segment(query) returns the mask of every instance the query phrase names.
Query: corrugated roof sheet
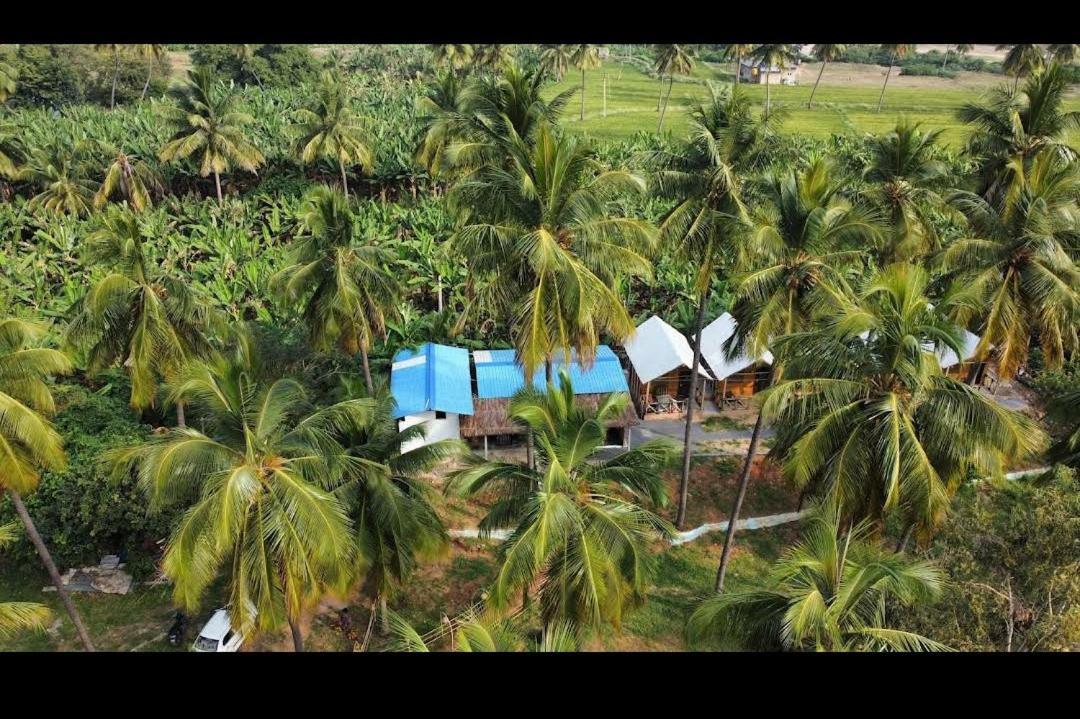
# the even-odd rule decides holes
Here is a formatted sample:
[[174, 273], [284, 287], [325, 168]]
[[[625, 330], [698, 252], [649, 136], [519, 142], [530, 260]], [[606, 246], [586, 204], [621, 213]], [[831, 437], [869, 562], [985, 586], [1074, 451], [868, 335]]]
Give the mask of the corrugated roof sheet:
[[[730, 360], [726, 358], [723, 347], [728, 338], [734, 334], [736, 327], [736, 322], [730, 314], [725, 312], [702, 330], [702, 356], [716, 380], [721, 380], [754, 364], [755, 360], [744, 353], [737, 357]], [[769, 364], [773, 362], [773, 355], [767, 351], [759, 359]]]
[[[624, 345], [629, 359], [640, 381], [646, 383], [679, 367], [693, 368], [693, 351], [685, 336], [660, 318], [654, 315], [637, 327], [635, 333]], [[709, 380], [710, 376], [703, 367], [699, 367], [699, 373]]]
[[[628, 392], [628, 387], [620, 362], [609, 346], [599, 345], [593, 364], [587, 368], [582, 366], [575, 353], [571, 352], [571, 362], [567, 364], [562, 354], [558, 352], [553, 362], [553, 380], [556, 386], [560, 386], [559, 369], [564, 368], [568, 370], [575, 394], [605, 394], [615, 392]], [[516, 362], [514, 350], [482, 350], [473, 352], [477, 383], [477, 398], [482, 399], [508, 398], [525, 386], [524, 368]], [[546, 386], [545, 371], [542, 366], [533, 374], [532, 387], [541, 390]]]
[[430, 343], [426, 343], [415, 351], [407, 349], [400, 350], [394, 357], [391, 373], [391, 391], [395, 401], [394, 417], [398, 418], [428, 411], [441, 411], [471, 416], [473, 409], [468, 353], [466, 349]]

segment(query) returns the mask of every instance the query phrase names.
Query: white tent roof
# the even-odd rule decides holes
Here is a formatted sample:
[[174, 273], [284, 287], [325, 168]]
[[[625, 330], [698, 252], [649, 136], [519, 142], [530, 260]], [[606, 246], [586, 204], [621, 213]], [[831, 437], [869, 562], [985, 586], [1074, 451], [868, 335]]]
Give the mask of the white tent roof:
[[[725, 358], [723, 344], [734, 334], [736, 327], [736, 322], [730, 314], [726, 312], [703, 329], [701, 353], [709, 367], [714, 378], [719, 381], [754, 364], [755, 360], [744, 353], [733, 359], [729, 360]], [[771, 365], [774, 357], [766, 350], [759, 359]]]
[[[641, 382], [648, 382], [681, 366], [692, 369], [693, 363], [693, 352], [689, 343], [684, 335], [658, 317], [654, 315], [637, 327], [635, 334], [624, 344], [628, 358]], [[699, 373], [706, 378], [711, 377], [703, 367], [699, 367]]]
[[975, 356], [975, 351], [980, 341], [980, 337], [964, 329], [962, 346], [963, 352], [963, 359], [959, 360], [955, 352], [947, 347], [943, 347], [938, 351], [939, 362], [942, 369], [946, 369], [955, 366], [963, 361], [967, 361], [971, 359]]

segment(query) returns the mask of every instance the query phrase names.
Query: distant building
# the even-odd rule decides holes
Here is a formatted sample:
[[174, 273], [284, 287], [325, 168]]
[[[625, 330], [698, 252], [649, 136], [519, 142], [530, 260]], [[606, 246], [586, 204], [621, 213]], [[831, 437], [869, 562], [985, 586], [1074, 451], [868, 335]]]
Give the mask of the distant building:
[[395, 355], [391, 369], [391, 390], [395, 403], [393, 418], [398, 420], [399, 430], [418, 424], [424, 424], [425, 436], [402, 444], [403, 452], [440, 440], [460, 438], [460, 417], [474, 414], [468, 353], [465, 349], [430, 343], [426, 343], [415, 351], [406, 348]]
[[739, 79], [741, 83], [758, 84], [765, 84], [767, 75], [769, 84], [777, 84], [792, 85], [797, 84], [798, 61], [790, 67], [784, 68], [769, 65], [761, 60], [744, 58], [739, 61]]
[[[518, 362], [512, 349], [473, 351], [476, 384], [475, 413], [461, 419], [460, 432], [462, 437], [482, 446], [486, 455], [490, 443], [503, 448], [519, 441], [525, 434], [525, 427], [514, 422], [509, 413], [510, 399], [526, 385], [524, 369]], [[569, 374], [577, 402], [589, 408], [597, 407], [601, 399], [612, 393], [628, 393], [627, 382], [618, 359], [609, 346], [599, 345], [592, 363], [582, 363], [573, 351], [568, 364], [560, 351], [553, 361], [552, 381], [556, 387], [561, 386], [559, 371], [564, 368]], [[623, 415], [607, 423], [607, 444], [611, 446], [628, 446], [629, 428], [639, 420], [629, 401]], [[547, 383], [545, 369], [540, 366], [531, 379], [531, 387], [543, 391]]]

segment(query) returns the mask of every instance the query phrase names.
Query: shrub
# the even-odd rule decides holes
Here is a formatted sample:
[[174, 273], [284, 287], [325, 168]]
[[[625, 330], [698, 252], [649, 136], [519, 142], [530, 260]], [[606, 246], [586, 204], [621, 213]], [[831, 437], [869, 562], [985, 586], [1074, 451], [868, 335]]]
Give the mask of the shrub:
[[292, 87], [314, 80], [319, 68], [306, 45], [285, 45], [269, 44], [256, 47], [246, 65], [237, 58], [236, 45], [200, 45], [190, 54], [195, 67], [207, 68], [217, 75], [241, 84], [255, 85], [261, 83], [263, 87]]

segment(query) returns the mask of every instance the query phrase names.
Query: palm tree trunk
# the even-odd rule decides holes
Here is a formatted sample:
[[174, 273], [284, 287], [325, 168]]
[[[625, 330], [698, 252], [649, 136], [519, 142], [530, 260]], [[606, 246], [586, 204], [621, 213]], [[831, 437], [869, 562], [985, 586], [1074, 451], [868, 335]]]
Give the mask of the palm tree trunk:
[[687, 412], [684, 435], [684, 446], [682, 471], [679, 494], [679, 504], [677, 513], [676, 524], [679, 529], [684, 529], [684, 525], [686, 514], [689, 477], [692, 451], [691, 438], [693, 415], [701, 356], [701, 337], [703, 329], [705, 311], [710, 288], [707, 286], [701, 295], [699, 302], [695, 325], [695, 334], [694, 355], [690, 386], [690, 395], [687, 405]]
[[891, 62], [886, 75], [885, 81], [884, 81], [877, 108], [877, 112], [880, 113], [882, 107], [883, 99], [885, 92], [891, 73], [893, 66], [892, 62]]
[[1016, 93], [1018, 89], [1018, 83], [1020, 78], [1020, 74], [1018, 70], [1014, 80], [1013, 94], [1017, 94]]
[[301, 653], [304, 651], [302, 634], [298, 623], [295, 618], [290, 615], [288, 618], [295, 653]]
[[949, 46], [947, 43], [946, 48], [945, 55], [942, 67], [942, 71], [946, 68], [949, 58]]
[[526, 438], [527, 466], [530, 470], [534, 468], [533, 436], [532, 438], [531, 430], [526, 432]]
[[[760, 411], [753, 430], [745, 464], [741, 473], [739, 485], [727, 528], [721, 559], [716, 578], [715, 589], [720, 594], [722, 591], [734, 538], [735, 530], [748, 485], [754, 459], [760, 439], [760, 435], [763, 423], [763, 412]], [[770, 369], [769, 385], [771, 386], [774, 370]]]
[[115, 97], [117, 85], [119, 66], [119, 56], [118, 47], [114, 46], [114, 73], [112, 82], [112, 86], [110, 102], [110, 109], [115, 108]]
[[660, 115], [657, 132], [659, 133], [661, 130], [668, 103], [672, 89], [673, 81], [673, 75], [669, 77], [668, 91], [666, 94]]
[[147, 78], [144, 85], [140, 99], [140, 102], [144, 100], [147, 93], [150, 82], [152, 77], [154, 57], [151, 54], [150, 59], [148, 66], [148, 71]]
[[374, 396], [374, 387], [370, 370], [367, 349], [361, 348], [362, 364], [367, 388], [369, 395]]
[[214, 174], [215, 182], [217, 198], [220, 205], [223, 201], [221, 186], [219, 173], [215, 169]]
[[606, 118], [606, 110], [607, 104], [606, 100], [607, 94], [607, 76], [606, 71], [603, 77], [603, 90], [602, 95], [603, 99], [602, 110], [602, 117]]
[[551, 385], [553, 381], [553, 368], [552, 363], [550, 358], [545, 359], [545, 379], [547, 384]]
[[56, 566], [48, 550], [36, 528], [18, 492], [9, 487], [7, 491], [18, 515], [29, 537], [45, 567], [65, 609], [73, 624], [84, 648], [88, 652], [96, 652], [80, 615], [64, 586]]
[[812, 104], [814, 96], [815, 95], [826, 65], [827, 65], [827, 61], [823, 60], [821, 67], [810, 97], [808, 103], [808, 109], [812, 108]]
[[177, 424], [178, 428], [182, 429], [186, 427], [186, 421], [185, 414], [184, 405], [183, 401], [177, 401], [176, 404]]
[[380, 626], [382, 634], [385, 636], [390, 634], [390, 624], [385, 593], [380, 593], [379, 597], [380, 609]]
[[770, 109], [771, 104], [770, 85], [770, 79], [771, 73], [766, 71], [766, 97], [765, 120], [766, 122], [768, 120]]
[[581, 69], [581, 91], [580, 114], [579, 120], [582, 121], [584, 120], [585, 99], [585, 70], [584, 65]]
[[661, 108], [664, 88], [664, 79], [661, 73], [659, 80], [660, 82], [658, 96], [658, 100], [656, 110], [659, 114]]
[[349, 192], [348, 188], [346, 170], [343, 162], [339, 157], [339, 165], [345, 199], [348, 200], [349, 196]]
[[915, 528], [915, 523], [913, 522], [908, 525], [900, 539], [895, 549], [896, 553], [904, 551], [911, 538]]

